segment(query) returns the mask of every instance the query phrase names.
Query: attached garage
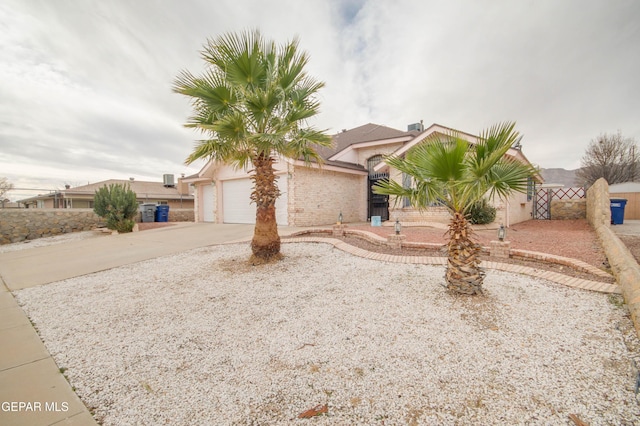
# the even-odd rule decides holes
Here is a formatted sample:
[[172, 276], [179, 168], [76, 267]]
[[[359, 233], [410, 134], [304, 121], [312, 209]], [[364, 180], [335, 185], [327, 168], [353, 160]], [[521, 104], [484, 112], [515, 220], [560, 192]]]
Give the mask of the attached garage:
[[[223, 223], [235, 223], [254, 224], [256, 215], [256, 206], [251, 202], [250, 198], [253, 182], [248, 178], [222, 181], [222, 201]], [[278, 225], [288, 225], [287, 179], [278, 175], [277, 184], [281, 194], [276, 203], [276, 218]]]

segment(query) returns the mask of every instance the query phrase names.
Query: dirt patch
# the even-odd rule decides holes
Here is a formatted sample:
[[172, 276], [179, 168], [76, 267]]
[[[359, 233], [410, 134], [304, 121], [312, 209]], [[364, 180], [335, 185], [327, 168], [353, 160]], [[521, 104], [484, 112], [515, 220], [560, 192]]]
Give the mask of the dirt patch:
[[622, 235], [617, 235], [620, 239], [627, 247], [636, 260], [636, 261], [640, 263], [640, 236]]
[[[511, 243], [511, 248], [546, 253], [580, 260], [602, 269], [608, 266], [607, 259], [595, 232], [584, 218], [576, 220], [531, 220], [513, 225], [507, 230], [506, 240]], [[407, 241], [438, 243], [445, 244], [447, 238], [445, 229], [422, 227], [404, 227], [401, 232], [407, 236]], [[348, 226], [348, 229], [359, 229], [375, 233], [385, 238], [394, 232], [392, 227], [374, 227], [366, 226]], [[478, 242], [483, 246], [489, 247], [490, 241], [497, 239], [497, 230], [477, 230]]]
[[[502, 258], [492, 257], [485, 251], [481, 256], [481, 260], [521, 265], [536, 269], [551, 271], [578, 278], [594, 281], [610, 283], [615, 283], [615, 277], [605, 278], [580, 270], [577, 270], [565, 265], [562, 265], [530, 259], [518, 258]], [[342, 240], [349, 244], [372, 252], [403, 256], [414, 256], [447, 257], [446, 247], [436, 248], [407, 248], [395, 249], [383, 244], [376, 244], [356, 236], [346, 236], [344, 237], [334, 237]], [[316, 236], [326, 237], [329, 235], [323, 234], [317, 234]]]
[[[512, 249], [540, 252], [580, 260], [602, 270], [610, 273], [608, 261], [595, 232], [585, 219], [576, 220], [532, 220], [512, 225], [507, 231], [507, 237]], [[480, 259], [498, 262], [516, 264], [538, 269], [547, 270], [579, 278], [602, 282], [615, 283], [615, 278], [604, 278], [563, 265], [522, 258], [492, 258], [486, 251]], [[409, 248], [395, 249], [383, 244], [376, 244], [352, 235], [348, 235], [342, 238], [347, 243], [373, 252], [409, 256], [446, 256], [446, 249], [429, 248], [423, 249]], [[444, 245], [447, 241], [447, 230], [433, 227], [412, 227], [406, 226], [401, 230], [408, 242], [434, 243]], [[366, 225], [347, 225], [347, 230], [361, 230], [374, 233], [386, 239], [393, 231], [393, 227], [373, 227]], [[475, 230], [479, 244], [487, 248], [491, 241], [497, 239], [497, 230]], [[640, 236], [636, 243], [640, 251]], [[332, 234], [317, 234], [326, 237]]]

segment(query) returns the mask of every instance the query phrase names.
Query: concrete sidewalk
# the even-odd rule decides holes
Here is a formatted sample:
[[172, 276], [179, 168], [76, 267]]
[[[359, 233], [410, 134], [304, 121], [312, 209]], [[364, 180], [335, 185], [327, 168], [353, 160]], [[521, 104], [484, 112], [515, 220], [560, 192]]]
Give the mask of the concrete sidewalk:
[[[23, 425], [27, 426], [56, 425], [96, 425], [94, 419], [64, 377], [23, 311], [18, 305], [10, 291], [45, 284], [200, 247], [237, 241], [248, 241], [253, 234], [254, 225], [226, 225], [199, 223], [188, 223], [128, 234], [110, 235], [0, 254], [0, 349], [0, 425]], [[286, 236], [302, 228], [279, 227], [280, 236]]]
[[611, 230], [615, 233], [619, 235], [629, 235], [636, 236], [640, 235], [640, 220], [624, 220], [622, 224], [618, 225], [610, 225]]

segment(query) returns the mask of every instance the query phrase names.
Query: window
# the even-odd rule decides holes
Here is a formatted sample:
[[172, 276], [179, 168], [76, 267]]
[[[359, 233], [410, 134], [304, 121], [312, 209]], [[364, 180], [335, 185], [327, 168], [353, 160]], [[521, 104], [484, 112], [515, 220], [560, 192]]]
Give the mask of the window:
[[529, 177], [527, 181], [527, 201], [532, 201], [535, 191], [535, 183], [532, 177]]
[[368, 169], [370, 175], [374, 174], [374, 167], [382, 161], [382, 155], [377, 155], [370, 157], [367, 161], [367, 171]]

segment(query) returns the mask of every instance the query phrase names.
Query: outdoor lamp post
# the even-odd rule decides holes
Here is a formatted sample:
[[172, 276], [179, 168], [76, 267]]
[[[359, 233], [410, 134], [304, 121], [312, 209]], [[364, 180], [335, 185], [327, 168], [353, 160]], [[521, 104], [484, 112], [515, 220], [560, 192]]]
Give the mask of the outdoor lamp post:
[[401, 229], [401, 225], [398, 218], [396, 218], [395, 224], [394, 226], [395, 230], [395, 234], [398, 235], [400, 234]]
[[506, 236], [506, 229], [503, 224], [501, 224], [498, 230], [498, 237], [499, 241], [504, 241], [504, 240]]

